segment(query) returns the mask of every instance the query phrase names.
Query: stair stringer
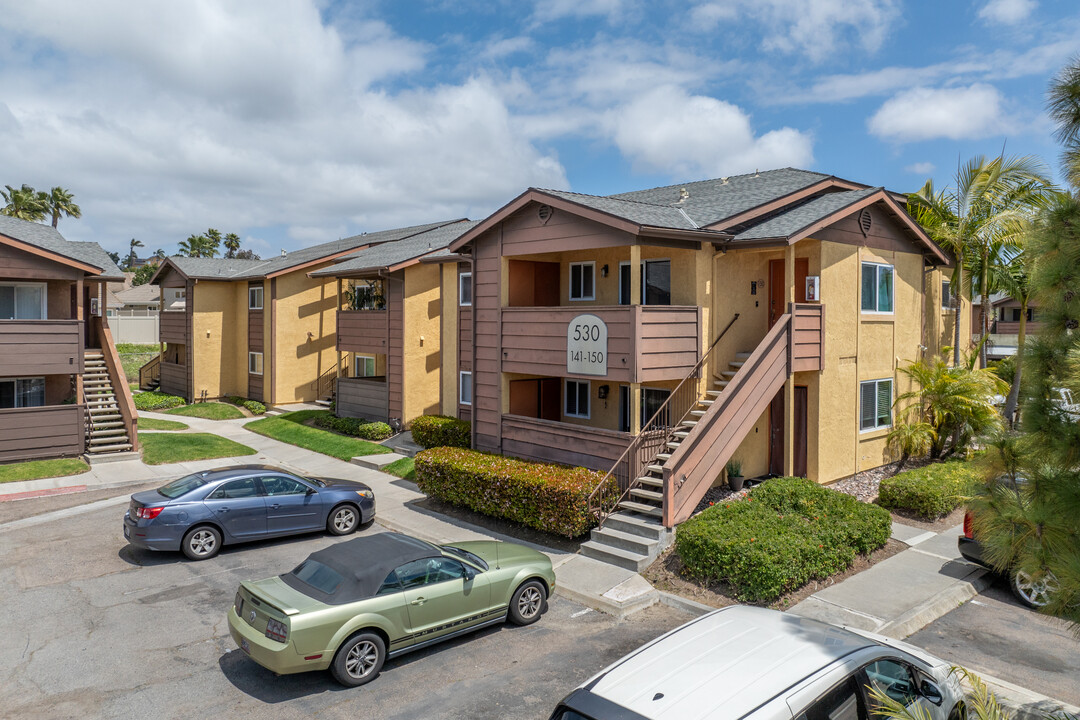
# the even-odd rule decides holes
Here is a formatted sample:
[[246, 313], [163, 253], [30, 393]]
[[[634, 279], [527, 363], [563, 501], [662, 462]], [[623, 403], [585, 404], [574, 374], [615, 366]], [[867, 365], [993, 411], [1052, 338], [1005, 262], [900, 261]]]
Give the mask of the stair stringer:
[[664, 489], [663, 524], [671, 528], [688, 518], [721, 471], [790, 375], [790, 339], [791, 315], [785, 314], [778, 320], [720, 395], [663, 466]]

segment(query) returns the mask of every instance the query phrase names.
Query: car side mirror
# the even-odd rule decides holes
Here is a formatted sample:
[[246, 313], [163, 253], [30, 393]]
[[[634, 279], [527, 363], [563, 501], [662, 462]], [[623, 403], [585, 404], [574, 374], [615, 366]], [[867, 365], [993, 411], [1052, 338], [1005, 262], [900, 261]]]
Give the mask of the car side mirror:
[[464, 566], [464, 577], [465, 581], [470, 581], [474, 579], [478, 573], [474, 568], [468, 566]]
[[316, 494], [317, 492], [316, 490], [312, 488], [308, 488], [305, 494], [309, 496], [312, 495]]
[[940, 706], [943, 701], [943, 696], [939, 688], [934, 684], [929, 681], [924, 679], [920, 686], [920, 694], [931, 703]]

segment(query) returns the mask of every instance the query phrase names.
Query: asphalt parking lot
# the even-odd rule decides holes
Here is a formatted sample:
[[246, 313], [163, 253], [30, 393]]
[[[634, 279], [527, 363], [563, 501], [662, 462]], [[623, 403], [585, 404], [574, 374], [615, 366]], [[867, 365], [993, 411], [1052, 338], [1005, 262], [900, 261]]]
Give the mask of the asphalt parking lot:
[[974, 598], [905, 639], [944, 659], [963, 664], [975, 672], [982, 672], [1073, 705], [1080, 705], [1080, 645], [1063, 623], [1023, 607], [1012, 595], [1005, 578], [995, 578], [994, 584]]
[[[34, 525], [0, 526], [0, 601], [4, 608], [0, 625], [0, 716], [17, 718], [248, 717], [451, 718], [546, 718], [558, 700], [580, 682], [635, 647], [691, 618], [672, 608], [657, 606], [620, 621], [557, 596], [540, 622], [527, 628], [500, 626], [388, 662], [380, 678], [363, 688], [343, 689], [325, 673], [275, 677], [235, 650], [224, 619], [240, 580], [267, 577], [290, 569], [311, 552], [338, 540], [323, 533], [226, 549], [216, 558], [194, 564], [175, 554], [150, 553], [126, 546], [120, 530], [126, 495], [110, 506], [37, 515]], [[20, 501], [19, 515], [36, 515], [36, 501]], [[376, 524], [361, 532], [382, 532]]]

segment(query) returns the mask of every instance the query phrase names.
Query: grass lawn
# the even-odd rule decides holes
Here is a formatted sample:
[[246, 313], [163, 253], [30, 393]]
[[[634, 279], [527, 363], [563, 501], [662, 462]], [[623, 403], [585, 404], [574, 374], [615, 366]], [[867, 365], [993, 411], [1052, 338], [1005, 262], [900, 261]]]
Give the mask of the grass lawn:
[[189, 429], [188, 425], [181, 422], [157, 419], [153, 418], [139, 418], [138, 425], [139, 429], [152, 430], [175, 431]]
[[354, 457], [392, 452], [390, 449], [378, 444], [341, 435], [317, 428], [307, 426], [302, 423], [320, 414], [327, 414], [328, 411], [304, 410], [258, 420], [245, 424], [245, 428], [259, 434], [287, 443], [337, 458], [347, 462]]
[[126, 378], [130, 381], [138, 381], [139, 368], [159, 354], [159, 346], [155, 344], [139, 344], [121, 343], [116, 346]]
[[415, 458], [405, 457], [387, 465], [382, 468], [383, 472], [411, 481], [415, 481], [416, 474], [415, 469]]
[[216, 402], [206, 402], [180, 407], [166, 411], [169, 414], [186, 416], [214, 420], [231, 420], [245, 417], [245, 415], [233, 405]]
[[207, 433], [178, 434], [140, 433], [139, 438], [143, 453], [143, 463], [152, 465], [217, 458], [250, 455], [256, 454], [257, 450], [219, 436]]
[[55, 477], [69, 476], [85, 472], [90, 469], [86, 462], [78, 458], [63, 458], [57, 459], [39, 460], [0, 465], [0, 483]]

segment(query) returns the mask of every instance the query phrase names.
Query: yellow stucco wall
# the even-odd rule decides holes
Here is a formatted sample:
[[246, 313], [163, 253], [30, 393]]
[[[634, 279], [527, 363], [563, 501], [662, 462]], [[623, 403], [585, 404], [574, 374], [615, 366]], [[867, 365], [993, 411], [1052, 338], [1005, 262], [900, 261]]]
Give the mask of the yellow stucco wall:
[[458, 328], [459, 288], [458, 278], [459, 272], [457, 263], [444, 263], [439, 266], [441, 289], [440, 298], [441, 318], [440, 341], [441, 363], [441, 384], [440, 413], [456, 417], [458, 412], [458, 357], [457, 352]]
[[[272, 357], [264, 357], [267, 364], [264, 377], [269, 385], [270, 364], [273, 364], [275, 391], [272, 397], [274, 404], [315, 401], [318, 389], [312, 385], [322, 373], [333, 367], [337, 360], [336, 337], [337, 281], [332, 278], [309, 278], [306, 273], [326, 267], [328, 263], [280, 275], [276, 279], [276, 335], [274, 339]], [[271, 347], [269, 327], [266, 327], [266, 347]], [[268, 287], [264, 296], [270, 299], [271, 293]], [[268, 324], [270, 312], [265, 312]]]
[[440, 266], [432, 264], [415, 264], [404, 270], [403, 346], [404, 377], [403, 398], [403, 422], [407, 424], [420, 415], [438, 413], [441, 409], [441, 387], [442, 367], [440, 351], [440, 321], [442, 308]]
[[195, 399], [214, 399], [233, 394], [242, 395], [246, 392], [246, 346], [247, 328], [246, 283], [202, 281], [196, 284], [193, 294], [193, 388]]

